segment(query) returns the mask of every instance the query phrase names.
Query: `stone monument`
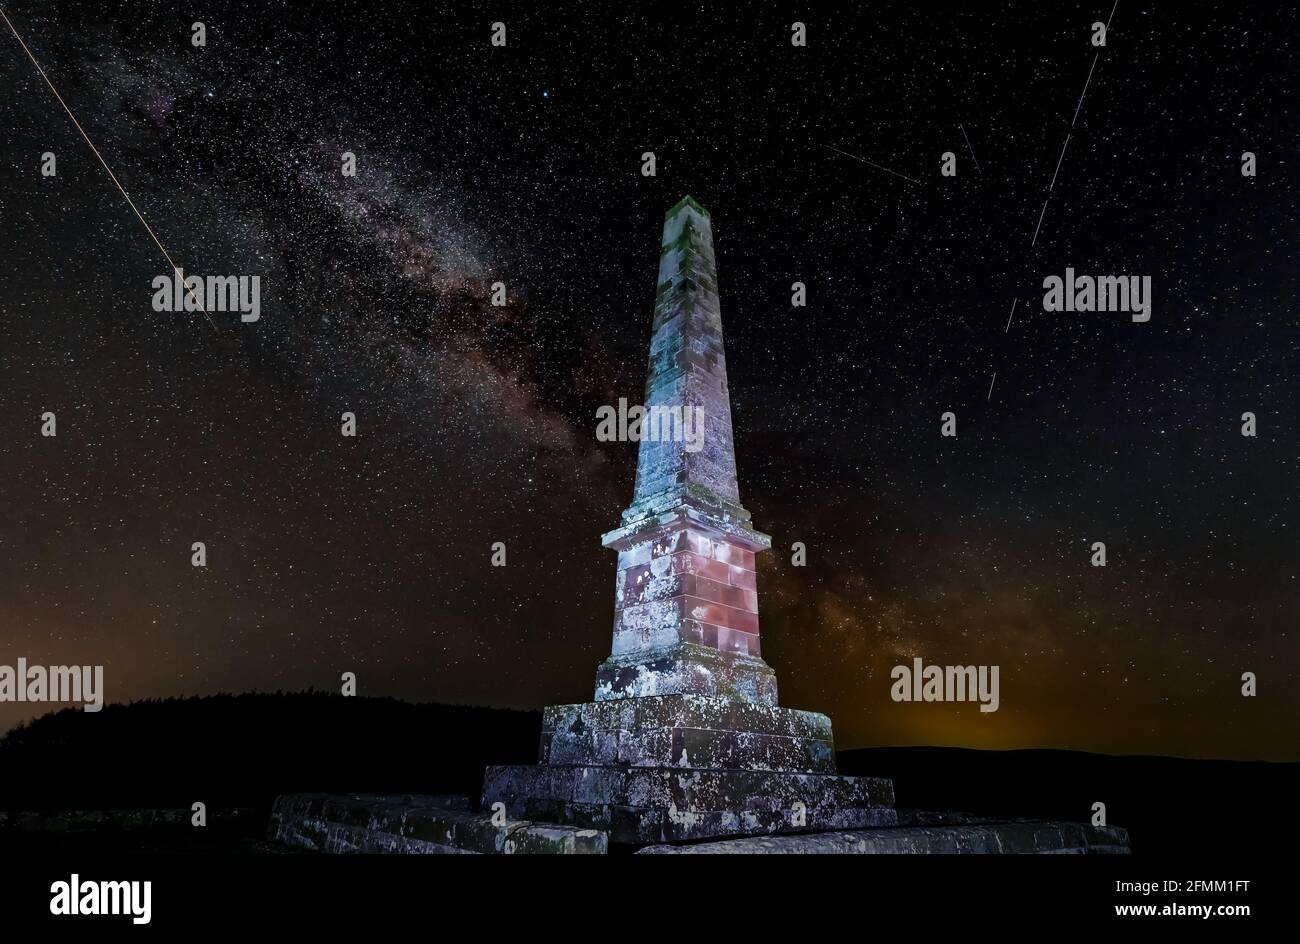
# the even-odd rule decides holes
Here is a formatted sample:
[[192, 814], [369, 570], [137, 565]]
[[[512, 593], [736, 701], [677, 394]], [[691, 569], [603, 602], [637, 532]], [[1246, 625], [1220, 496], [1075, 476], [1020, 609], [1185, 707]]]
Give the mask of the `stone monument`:
[[[1127, 851], [1127, 835], [1115, 828], [908, 812], [900, 821], [891, 780], [838, 775], [829, 717], [779, 706], [776, 676], [761, 656], [756, 557], [771, 546], [740, 503], [710, 214], [688, 195], [665, 214], [644, 407], [650, 415], [642, 425], [634, 496], [618, 527], [603, 536], [603, 545], [617, 552], [612, 652], [597, 670], [593, 702], [545, 708], [538, 765], [488, 767], [478, 813], [462, 798], [298, 795], [278, 798], [269, 831], [273, 838], [328, 851], [450, 852], [605, 852], [611, 843], [653, 852], [996, 852]], [[701, 420], [703, 437], [674, 436], [671, 418]]]
[[512, 816], [583, 825], [607, 831], [612, 842], [641, 844], [732, 835], [887, 825], [896, 822], [890, 781], [837, 776], [830, 721], [825, 715], [778, 707], [776, 674], [761, 658], [755, 555], [770, 548], [770, 538], [752, 527], [750, 514], [740, 505], [710, 215], [688, 196], [668, 211], [665, 218], [645, 398], [648, 416], [680, 416], [693, 409], [703, 422], [702, 440], [693, 452], [684, 437], [642, 435], [633, 501], [602, 543], [618, 553], [612, 652], [597, 670], [594, 702], [550, 707], [544, 713], [540, 766], [490, 768], [484, 781], [484, 809], [500, 801]]

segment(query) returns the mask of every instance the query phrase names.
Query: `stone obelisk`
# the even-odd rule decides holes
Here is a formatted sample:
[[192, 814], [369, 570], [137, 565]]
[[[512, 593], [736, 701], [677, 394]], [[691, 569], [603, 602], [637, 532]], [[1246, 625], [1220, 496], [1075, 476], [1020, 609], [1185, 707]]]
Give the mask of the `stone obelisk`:
[[710, 214], [688, 196], [666, 213], [646, 387], [647, 426], [659, 414], [702, 421], [702, 436], [672, 435], [672, 424], [656, 423], [653, 436], [643, 425], [634, 498], [617, 529], [604, 535], [602, 543], [618, 552], [613, 650], [597, 671], [595, 702], [546, 708], [538, 766], [489, 767], [484, 781], [483, 809], [502, 802], [508, 816], [605, 830], [614, 843], [639, 844], [723, 836], [887, 825], [896, 822], [891, 781], [836, 775], [830, 720], [821, 714], [777, 707], [776, 675], [760, 656], [755, 554], [770, 547], [770, 538], [751, 527], [749, 513], [740, 506]]
[[[645, 399], [647, 413], [640, 450], [634, 499], [622, 516], [621, 527], [604, 535], [603, 544], [619, 552], [612, 654], [598, 671], [596, 700], [648, 695], [707, 694], [761, 704], [777, 704], [776, 676], [761, 658], [754, 554], [770, 547], [770, 538], [750, 527], [750, 514], [740, 505], [710, 214], [688, 196], [668, 212], [664, 227]], [[671, 435], [676, 428], [655, 417], [694, 419], [693, 439]]]

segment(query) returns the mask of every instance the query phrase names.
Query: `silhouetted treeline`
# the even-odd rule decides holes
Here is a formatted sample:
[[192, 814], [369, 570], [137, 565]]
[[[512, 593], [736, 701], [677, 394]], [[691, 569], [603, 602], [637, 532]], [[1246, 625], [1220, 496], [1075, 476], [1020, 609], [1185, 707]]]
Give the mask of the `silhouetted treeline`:
[[408, 703], [388, 698], [351, 697], [310, 691], [303, 693], [246, 694], [163, 699], [105, 706], [98, 714], [71, 707], [39, 718], [0, 738], [0, 810], [99, 809], [189, 806], [200, 799], [210, 806], [269, 806], [275, 794], [293, 792], [459, 793], [478, 799], [485, 765], [496, 763], [535, 763], [540, 732], [540, 713], [479, 707]]

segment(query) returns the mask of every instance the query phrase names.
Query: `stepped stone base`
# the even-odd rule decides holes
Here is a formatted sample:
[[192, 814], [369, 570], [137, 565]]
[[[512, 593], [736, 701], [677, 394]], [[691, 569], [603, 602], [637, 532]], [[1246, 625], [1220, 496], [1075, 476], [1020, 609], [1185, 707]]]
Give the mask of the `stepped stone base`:
[[544, 713], [539, 766], [488, 767], [484, 782], [483, 809], [504, 802], [508, 815], [607, 831], [611, 842], [633, 845], [818, 829], [843, 829], [894, 824], [893, 789], [890, 780], [836, 776], [831, 722], [825, 715], [783, 708], [762, 702], [701, 694], [669, 694], [547, 707]]
[[[513, 820], [495, 827], [489, 815], [470, 814], [466, 797], [425, 796], [417, 797], [305, 794], [282, 796], [275, 803], [267, 838], [313, 851], [329, 853], [446, 854], [604, 854], [609, 850], [606, 832], [577, 826]], [[660, 842], [642, 847], [637, 853], [660, 854], [1126, 854], [1130, 851], [1128, 833], [1120, 827], [1024, 820], [1005, 821], [956, 813], [926, 813], [876, 808], [888, 822], [875, 827], [743, 836], [671, 845]], [[728, 824], [723, 816], [699, 813], [695, 825], [707, 834], [710, 827], [717, 833]], [[688, 821], [691, 815], [678, 813], [678, 822]], [[615, 810], [613, 820], [629, 814]]]
[[724, 836], [891, 825], [896, 822], [892, 782], [884, 779], [764, 770], [552, 765], [488, 767], [482, 800], [485, 809], [499, 801], [510, 815], [607, 831], [611, 842], [638, 844], [704, 839]]
[[638, 854], [1114, 854], [1127, 854], [1130, 850], [1126, 831], [1117, 827], [1100, 827], [1071, 823], [1019, 821], [978, 825], [916, 826], [719, 840], [679, 846], [653, 845], [638, 850]]
[[514, 820], [495, 826], [491, 816], [470, 813], [467, 797], [298, 794], [282, 796], [275, 800], [267, 837], [294, 846], [327, 853], [526, 854], [605, 854], [608, 845], [605, 833], [590, 829]]

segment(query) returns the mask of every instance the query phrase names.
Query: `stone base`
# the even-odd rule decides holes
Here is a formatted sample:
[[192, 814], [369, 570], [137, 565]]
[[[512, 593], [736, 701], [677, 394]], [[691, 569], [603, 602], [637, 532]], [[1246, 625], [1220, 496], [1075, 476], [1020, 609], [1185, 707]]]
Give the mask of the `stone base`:
[[670, 695], [547, 707], [543, 715], [540, 760], [543, 764], [590, 766], [630, 766], [764, 770], [828, 774], [836, 773], [830, 718], [822, 714], [701, 695]]
[[294, 846], [325, 853], [526, 854], [604, 854], [607, 850], [607, 835], [594, 830], [516, 820], [494, 824], [491, 815], [470, 814], [466, 797], [434, 796], [388, 796], [303, 794], [277, 797], [268, 829], [268, 838]]
[[682, 642], [658, 649], [640, 650], [629, 654], [612, 656], [600, 665], [597, 674], [595, 699], [602, 701], [674, 694], [692, 694], [718, 696], [760, 704], [777, 705], [777, 686], [775, 672], [759, 657], [720, 651], [707, 645]]
[[[1023, 820], [1006, 821], [957, 813], [929, 813], [865, 806], [846, 815], [862, 823], [878, 819], [878, 827], [789, 832], [789, 823], [759, 808], [734, 812], [702, 811], [670, 806], [664, 818], [657, 807], [596, 807], [591, 795], [572, 791], [570, 800], [552, 805], [567, 815], [582, 813], [614, 824], [625, 842], [644, 845], [638, 852], [658, 854], [1128, 854], [1128, 833], [1120, 827]], [[324, 853], [453, 854], [603, 854], [609, 850], [607, 832], [582, 826], [515, 820], [494, 824], [492, 815], [471, 814], [465, 797], [301, 794], [276, 798], [267, 837], [289, 845]], [[656, 771], [643, 767], [641, 786], [676, 788], [683, 803], [719, 796], [718, 787], [734, 780], [715, 770], [711, 783], [700, 771]], [[816, 792], [833, 801], [871, 799], [881, 780], [846, 784], [856, 778], [824, 777], [820, 785], [795, 784], [788, 774], [766, 774], [784, 779], [786, 791]], [[690, 845], [666, 845], [663, 837], [650, 844], [626, 836], [656, 833], [690, 834]], [[518, 781], [517, 771], [558, 771], [566, 768], [495, 768], [497, 781]], [[610, 780], [605, 772], [576, 776], [595, 794]], [[751, 830], [764, 834], [698, 841], [699, 837], [735, 834], [737, 825], [774, 828]], [[810, 830], [837, 816], [820, 816], [810, 806], [807, 823]], [[768, 797], [780, 794], [768, 780]], [[668, 830], [649, 828], [667, 821]], [[760, 786], [765, 775], [753, 774]]]
[[638, 844], [694, 840], [718, 837], [812, 830], [838, 830], [895, 824], [892, 781], [882, 779], [766, 770], [560, 765], [489, 767], [485, 777], [483, 809], [501, 801], [508, 815], [606, 831], [611, 842]]

